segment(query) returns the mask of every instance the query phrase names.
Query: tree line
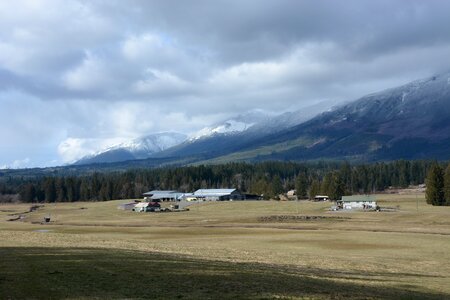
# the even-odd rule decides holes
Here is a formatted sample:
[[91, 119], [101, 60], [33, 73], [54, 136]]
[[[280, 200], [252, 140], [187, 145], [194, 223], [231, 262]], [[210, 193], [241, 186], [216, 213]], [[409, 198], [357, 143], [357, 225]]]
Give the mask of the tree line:
[[402, 187], [423, 183], [430, 168], [435, 164], [431, 161], [400, 161], [352, 165], [347, 162], [325, 162], [303, 163], [286, 162], [232, 163], [217, 165], [207, 165], [152, 169], [138, 169], [121, 172], [92, 173], [88, 175], [19, 177], [12, 177], [0, 178], [0, 194], [19, 194], [22, 202], [64, 202], [87, 201], [102, 201], [116, 199], [126, 199], [141, 198], [143, 193], [153, 189], [168, 190], [177, 190], [181, 192], [192, 192], [200, 188], [236, 188], [245, 193], [260, 195], [265, 199], [271, 199], [292, 189], [296, 189], [299, 198], [312, 198], [319, 194], [324, 194], [333, 199], [338, 199], [343, 195], [350, 195], [356, 193], [370, 193], [382, 191], [391, 186]]
[[426, 194], [426, 199], [428, 204], [440, 206], [447, 205], [445, 206], [450, 206], [450, 164], [445, 168], [438, 164], [434, 164], [430, 169], [427, 176], [426, 181], [426, 187], [427, 185]]

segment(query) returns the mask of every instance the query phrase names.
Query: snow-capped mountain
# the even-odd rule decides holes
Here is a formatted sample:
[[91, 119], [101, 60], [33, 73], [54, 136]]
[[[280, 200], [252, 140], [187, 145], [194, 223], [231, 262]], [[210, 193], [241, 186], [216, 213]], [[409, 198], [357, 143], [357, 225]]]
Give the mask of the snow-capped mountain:
[[328, 107], [330, 104], [322, 102], [315, 105], [306, 107], [302, 109], [291, 112], [287, 112], [280, 114], [270, 114], [260, 110], [253, 110], [248, 112], [204, 128], [192, 134], [188, 140], [188, 142], [194, 142], [197, 140], [219, 135], [234, 135], [243, 133], [247, 133], [253, 135], [257, 134], [258, 135], [272, 133], [297, 125], [310, 119], [324, 110], [324, 107]]
[[242, 149], [249, 146], [255, 141], [266, 136], [296, 125], [313, 117], [316, 113], [317, 107], [313, 108], [308, 108], [293, 112], [289, 112], [278, 115], [271, 115], [258, 110], [251, 111], [237, 116], [203, 129], [193, 135], [183, 143], [176, 146], [152, 155], [153, 158], [174, 157], [186, 157], [190, 156], [205, 157], [212, 157]]
[[[259, 111], [255, 111], [235, 117], [205, 128], [189, 137], [182, 137], [172, 144], [166, 144], [166, 148], [160, 147], [155, 151], [153, 144], [141, 141], [114, 147], [98, 156], [104, 162], [119, 157], [123, 160], [149, 157], [153, 159], [210, 163], [214, 162], [276, 160], [344, 159], [357, 160], [423, 159], [450, 159], [450, 72], [421, 80], [415, 81], [408, 84], [365, 96], [357, 100], [314, 116], [315, 112], [329, 108], [330, 104], [319, 104], [315, 109], [307, 108], [303, 110], [272, 116]], [[139, 151], [144, 148], [143, 153]]]
[[247, 130], [254, 125], [263, 123], [271, 117], [267, 114], [259, 110], [254, 110], [244, 114], [241, 114], [237, 116], [215, 124], [211, 126], [207, 126], [191, 135], [188, 141], [194, 141], [200, 139], [222, 134], [234, 134], [242, 132]]
[[[335, 159], [368, 160], [413, 159], [450, 159], [450, 72], [424, 79], [412, 82], [408, 84], [365, 96], [355, 101], [321, 114], [308, 121], [265, 137], [255, 142], [245, 150], [257, 156], [259, 160], [270, 159], [298, 160], [331, 158]], [[262, 155], [255, 149], [261, 149], [270, 154]], [[234, 152], [233, 157], [244, 157], [244, 154], [239, 155]]]
[[321, 113], [326, 109], [331, 107], [333, 103], [328, 101], [323, 101], [313, 105], [305, 107], [301, 109], [295, 111], [282, 113], [282, 114], [271, 116], [261, 121], [256, 123], [248, 129], [248, 133], [252, 135], [257, 134], [270, 134], [278, 132], [283, 130], [300, 124], [307, 121]]
[[185, 134], [170, 132], [160, 133], [152, 134], [113, 146], [109, 147], [91, 155], [85, 157], [76, 162], [75, 164], [83, 164], [98, 163], [115, 162], [138, 159], [144, 159], [155, 153], [159, 152], [184, 142], [187, 138]]
[[342, 106], [331, 109], [312, 118], [307, 113], [297, 112], [287, 113], [269, 118], [266, 122], [257, 123], [243, 131], [232, 134], [217, 134], [193, 141], [189, 140], [177, 146], [158, 153], [156, 158], [187, 157], [210, 163], [235, 161], [331, 159], [365, 160], [416, 159], [428, 158], [439, 159], [450, 159], [450, 72], [411, 83], [368, 95]]
[[166, 133], [158, 133], [149, 135], [136, 139], [126, 142], [120, 144], [107, 149], [107, 151], [118, 149], [124, 149], [130, 151], [137, 158], [144, 158], [148, 157], [148, 154], [159, 152], [179, 144], [185, 141], [187, 137], [186, 135], [179, 133], [168, 132]]

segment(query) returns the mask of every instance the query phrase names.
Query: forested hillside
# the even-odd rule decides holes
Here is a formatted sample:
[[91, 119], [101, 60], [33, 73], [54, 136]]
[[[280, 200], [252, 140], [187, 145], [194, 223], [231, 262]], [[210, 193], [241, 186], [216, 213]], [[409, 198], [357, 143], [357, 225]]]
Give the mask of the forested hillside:
[[[70, 176], [17, 176], [9, 175], [0, 177], [0, 191], [3, 201], [20, 200], [26, 202], [49, 202], [102, 201], [114, 199], [120, 199], [141, 198], [142, 193], [154, 189], [166, 189], [190, 192], [200, 188], [238, 188], [243, 192], [264, 195], [265, 199], [272, 198], [291, 189], [297, 188], [300, 197], [312, 197], [320, 193], [328, 194], [331, 198], [337, 198], [345, 194], [362, 193], [369, 193], [383, 190], [390, 186], [406, 187], [411, 184], [419, 184], [424, 182], [426, 174], [433, 162], [429, 161], [402, 161], [395, 162], [354, 165], [348, 163], [336, 162], [297, 163], [289, 162], [266, 162], [253, 164], [243, 163], [232, 163], [220, 165], [194, 166], [187, 167], [152, 169], [138, 169], [121, 172], [92, 173], [88, 175]], [[10, 195], [19, 195], [14, 198]]]

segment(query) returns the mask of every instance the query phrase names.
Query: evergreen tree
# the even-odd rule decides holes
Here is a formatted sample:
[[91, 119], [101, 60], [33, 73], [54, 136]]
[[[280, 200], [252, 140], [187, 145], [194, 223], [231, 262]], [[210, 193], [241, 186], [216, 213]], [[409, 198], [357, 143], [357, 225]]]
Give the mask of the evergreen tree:
[[283, 187], [282, 182], [280, 176], [276, 175], [272, 180], [272, 187], [271, 191], [272, 196], [277, 196], [282, 193], [283, 193]]
[[330, 198], [336, 200], [341, 199], [342, 196], [345, 195], [345, 185], [343, 180], [338, 172], [333, 172], [330, 177], [330, 181], [328, 185], [328, 189], [327, 193]]
[[299, 173], [297, 177], [295, 183], [295, 187], [298, 200], [299, 199], [303, 199], [307, 198], [308, 184], [308, 180], [307, 176], [303, 173]]
[[28, 203], [33, 202], [35, 201], [36, 195], [36, 190], [33, 184], [30, 183], [23, 186], [21, 192], [20, 191], [21, 200]]
[[340, 175], [343, 181], [346, 190], [351, 191], [352, 189], [352, 173], [350, 164], [347, 162], [345, 162], [340, 169]]
[[436, 163], [430, 169], [427, 176], [426, 181], [426, 199], [428, 204], [437, 205], [442, 205], [445, 203], [444, 194], [444, 177], [442, 168]]
[[328, 195], [331, 189], [332, 177], [332, 176], [331, 172], [328, 172], [324, 177], [322, 182], [321, 185], [320, 192], [324, 195], [331, 196], [329, 195]]
[[316, 179], [314, 179], [311, 184], [309, 192], [309, 199], [314, 199], [315, 197], [316, 196], [320, 194], [320, 182]]
[[88, 179], [87, 178], [83, 178], [81, 181], [80, 188], [79, 187], [80, 200], [83, 201], [87, 201], [91, 200], [91, 195], [89, 187]]
[[44, 185], [45, 201], [50, 202], [55, 202], [57, 197], [55, 183], [55, 179], [51, 177], [49, 177], [45, 180]]
[[57, 178], [55, 181], [56, 196], [57, 202], [63, 202], [67, 200], [66, 191], [66, 186], [63, 178]]
[[444, 178], [444, 191], [445, 205], [450, 206], [450, 163], [449, 163], [445, 171]]

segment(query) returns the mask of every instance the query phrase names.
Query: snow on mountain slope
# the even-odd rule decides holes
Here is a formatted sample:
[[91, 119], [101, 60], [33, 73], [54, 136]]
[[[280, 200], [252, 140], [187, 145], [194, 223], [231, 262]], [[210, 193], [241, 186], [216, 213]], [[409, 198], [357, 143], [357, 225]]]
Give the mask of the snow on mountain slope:
[[315, 105], [306, 107], [296, 111], [279, 114], [270, 114], [261, 110], [253, 110], [235, 117], [204, 128], [191, 135], [188, 141], [193, 142], [197, 140], [222, 134], [227, 135], [238, 134], [242, 133], [244, 134], [248, 133], [252, 135], [256, 134], [261, 135], [275, 132], [297, 125], [310, 119], [325, 109], [323, 108], [331, 105], [325, 102], [322, 102]]
[[[252, 146], [248, 148], [254, 156], [261, 160], [282, 159], [300, 160], [329, 158], [336, 159], [376, 160], [407, 159], [449, 159], [450, 149], [450, 72], [424, 79], [412, 82], [408, 84], [365, 96], [355, 101], [323, 113], [306, 122], [271, 135], [254, 142]], [[254, 149], [272, 149], [269, 155], [263, 156]], [[292, 143], [288, 150], [282, 147], [288, 142]], [[237, 157], [235, 152], [233, 157]]]
[[106, 148], [91, 155], [84, 157], [75, 163], [76, 164], [105, 163], [136, 159], [144, 159], [149, 157], [150, 155], [164, 150], [177, 145], [185, 141], [187, 137], [186, 135], [180, 133], [168, 132], [152, 134], [126, 142]]
[[149, 135], [116, 145], [102, 151], [103, 152], [112, 150], [121, 149], [126, 150], [132, 153], [138, 158], [146, 158], [150, 154], [162, 151], [168, 148], [172, 147], [181, 143], [185, 141], [187, 137], [186, 135], [179, 133], [158, 133]]
[[206, 127], [198, 131], [191, 135], [189, 141], [194, 141], [199, 139], [208, 137], [219, 134], [233, 134], [243, 132], [251, 127], [256, 124], [262, 123], [270, 118], [269, 115], [259, 110], [255, 110], [244, 114], [241, 114], [236, 117], [215, 124], [211, 126]]

